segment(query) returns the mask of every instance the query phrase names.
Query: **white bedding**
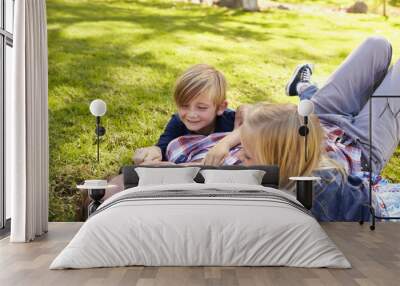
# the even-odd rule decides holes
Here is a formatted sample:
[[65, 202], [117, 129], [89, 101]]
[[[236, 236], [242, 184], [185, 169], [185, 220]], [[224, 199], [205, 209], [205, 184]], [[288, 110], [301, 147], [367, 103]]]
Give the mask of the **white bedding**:
[[104, 267], [135, 265], [156, 266], [192, 266], [196, 265], [233, 266], [281, 266], [351, 268], [350, 264], [329, 238], [314, 218], [296, 207], [278, 200], [258, 198], [216, 197], [184, 197], [119, 200], [130, 195], [137, 195], [137, 192], [178, 190], [199, 191], [210, 189], [221, 191], [262, 190], [296, 202], [293, 197], [275, 189], [252, 185], [224, 184], [180, 184], [175, 185], [135, 187], [114, 195], [101, 205], [97, 214], [89, 218], [72, 240], [51, 264], [50, 269]]

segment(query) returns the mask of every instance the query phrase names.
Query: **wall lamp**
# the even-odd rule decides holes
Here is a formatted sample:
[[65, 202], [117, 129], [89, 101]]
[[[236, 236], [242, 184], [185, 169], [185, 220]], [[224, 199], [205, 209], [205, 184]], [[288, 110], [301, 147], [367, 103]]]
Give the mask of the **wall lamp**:
[[99, 163], [100, 156], [99, 153], [99, 149], [100, 137], [104, 135], [105, 135], [106, 131], [104, 127], [100, 125], [100, 117], [104, 116], [107, 110], [107, 108], [106, 104], [103, 100], [98, 99], [94, 100], [90, 103], [90, 113], [96, 117], [96, 127], [95, 132], [97, 136], [97, 162]]

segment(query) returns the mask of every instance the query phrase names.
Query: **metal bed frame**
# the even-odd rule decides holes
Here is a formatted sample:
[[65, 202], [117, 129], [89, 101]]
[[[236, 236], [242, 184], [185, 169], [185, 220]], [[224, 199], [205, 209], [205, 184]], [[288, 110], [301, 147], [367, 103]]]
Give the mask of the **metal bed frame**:
[[[369, 172], [369, 201], [367, 205], [366, 205], [369, 209], [371, 215], [370, 222], [370, 230], [375, 230], [376, 219], [385, 220], [400, 220], [400, 217], [385, 217], [377, 216], [374, 208], [372, 204], [372, 115], [372, 103], [374, 98], [386, 99], [391, 98], [400, 98], [400, 95], [371, 95], [369, 102], [369, 144], [369, 164], [368, 168]], [[363, 217], [361, 208], [361, 221], [358, 223], [363, 224], [364, 222], [362, 219]], [[393, 112], [388, 104], [386, 108], [388, 107], [393, 114]], [[400, 112], [393, 115], [395, 118], [397, 114], [400, 114]]]

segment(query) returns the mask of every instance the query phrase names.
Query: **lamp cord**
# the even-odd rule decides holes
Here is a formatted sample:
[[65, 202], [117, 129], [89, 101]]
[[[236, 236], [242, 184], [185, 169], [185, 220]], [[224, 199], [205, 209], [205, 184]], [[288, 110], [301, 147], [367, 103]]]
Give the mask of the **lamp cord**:
[[308, 159], [308, 155], [307, 152], [308, 154], [307, 150], [308, 152], [307, 147], [307, 134], [305, 137], [305, 159], [306, 163]]
[[97, 133], [97, 161], [99, 164], [99, 136]]
[[99, 137], [100, 139], [99, 133], [100, 129], [99, 131], [100, 127], [100, 118], [98, 115], [96, 118], [96, 126], [97, 142], [97, 161], [99, 164]]
[[307, 142], [308, 130], [308, 118], [306, 115], [304, 118], [304, 125], [306, 126], [305, 139], [305, 162], [307, 162], [308, 158]]

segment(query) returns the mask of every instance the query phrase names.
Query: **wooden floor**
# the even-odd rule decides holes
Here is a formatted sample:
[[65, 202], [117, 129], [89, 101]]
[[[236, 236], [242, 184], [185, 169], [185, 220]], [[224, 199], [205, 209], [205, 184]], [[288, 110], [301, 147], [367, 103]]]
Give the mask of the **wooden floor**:
[[325, 223], [323, 227], [344, 253], [352, 264], [353, 268], [348, 270], [330, 269], [311, 269], [280, 267], [132, 267], [77, 270], [48, 270], [49, 265], [55, 257], [66, 245], [80, 227], [82, 223], [50, 223], [48, 234], [41, 238], [29, 244], [10, 244], [7, 237], [0, 241], [0, 286], [35, 285], [69, 286], [82, 285], [138, 285], [142, 286], [159, 285], [173, 286], [186, 285], [225, 285], [229, 286], [240, 285], [258, 286], [265, 285], [380, 285], [388, 286], [393, 285], [400, 285], [400, 223], [380, 223], [374, 232], [369, 230], [368, 225], [361, 226], [356, 223]]

